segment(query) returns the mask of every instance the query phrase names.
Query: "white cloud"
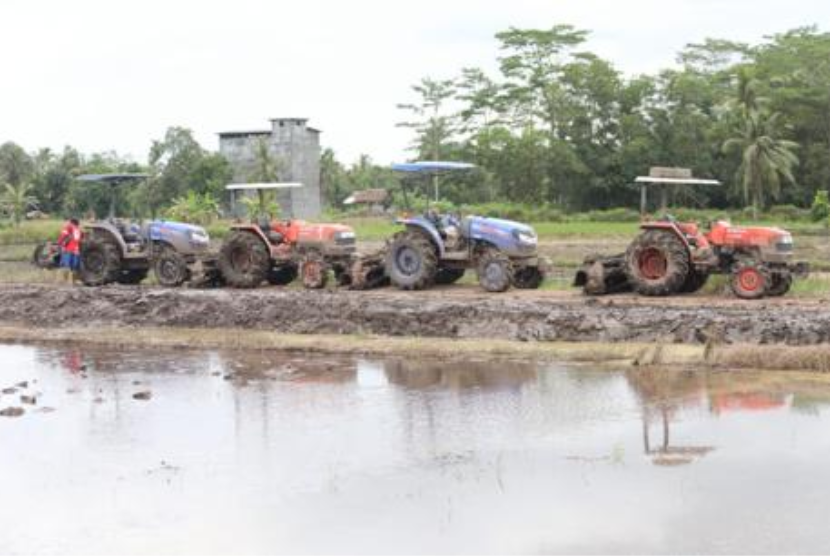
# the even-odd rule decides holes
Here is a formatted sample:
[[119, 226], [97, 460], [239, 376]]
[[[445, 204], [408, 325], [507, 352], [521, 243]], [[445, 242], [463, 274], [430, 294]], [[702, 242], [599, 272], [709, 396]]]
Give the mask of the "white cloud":
[[711, 36], [750, 40], [797, 26], [828, 20], [830, 6], [816, 0], [794, 0], [785, 7], [767, 0], [628, 0], [513, 0], [507, 3], [468, 0], [423, 0], [414, 4], [374, 0], [306, 0], [302, 2], [243, 0], [231, 2], [104, 0], [6, 0], [0, 4], [0, 43], [3, 77], [0, 93], [0, 141], [14, 140], [29, 148], [72, 144], [85, 151], [115, 149], [143, 161], [151, 139], [160, 137], [168, 125], [192, 127], [206, 147], [215, 148], [217, 131], [266, 127], [271, 116], [305, 116], [324, 131], [324, 142], [348, 160], [366, 152], [382, 163], [406, 156], [407, 131], [393, 127], [402, 116], [394, 105], [407, 100], [410, 85], [425, 75], [450, 78], [463, 66], [493, 67], [497, 49], [493, 34], [508, 27], [543, 27], [566, 22], [592, 31], [590, 47], [628, 73], [650, 71], [671, 64], [682, 45]]

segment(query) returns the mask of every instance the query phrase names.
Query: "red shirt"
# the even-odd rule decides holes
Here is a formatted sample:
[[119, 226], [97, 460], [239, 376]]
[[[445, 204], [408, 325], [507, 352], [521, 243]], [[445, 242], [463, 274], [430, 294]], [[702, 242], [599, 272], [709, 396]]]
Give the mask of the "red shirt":
[[60, 234], [58, 241], [59, 244], [66, 253], [79, 254], [80, 250], [81, 230], [69, 221], [64, 227]]

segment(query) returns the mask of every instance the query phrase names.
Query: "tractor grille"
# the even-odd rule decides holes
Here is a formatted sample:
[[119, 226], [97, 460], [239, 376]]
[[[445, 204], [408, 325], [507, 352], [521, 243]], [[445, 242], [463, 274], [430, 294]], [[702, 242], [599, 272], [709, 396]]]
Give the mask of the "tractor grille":
[[356, 244], [356, 238], [354, 237], [346, 237], [344, 238], [336, 238], [335, 241], [336, 245], [341, 246], [352, 246]]
[[793, 243], [789, 242], [784, 242], [786, 243], [777, 243], [776, 246], [776, 250], [779, 252], [792, 252], [793, 250]]

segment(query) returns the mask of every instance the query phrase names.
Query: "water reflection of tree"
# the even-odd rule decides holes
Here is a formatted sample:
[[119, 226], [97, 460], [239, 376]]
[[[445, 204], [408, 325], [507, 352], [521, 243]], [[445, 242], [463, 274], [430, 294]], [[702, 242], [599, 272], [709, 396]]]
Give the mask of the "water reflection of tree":
[[[641, 406], [643, 446], [645, 454], [650, 457], [654, 464], [667, 466], [688, 464], [712, 451], [715, 447], [687, 445], [683, 446], [672, 445], [671, 436], [671, 424], [678, 410], [684, 407], [700, 405], [706, 398], [707, 390], [707, 378], [705, 374], [697, 372], [679, 372], [656, 368], [640, 368], [627, 371], [626, 376], [630, 386], [638, 396]], [[652, 438], [651, 430], [656, 421], [661, 432], [659, 440], [655, 443]]]
[[537, 370], [535, 364], [507, 361], [496, 363], [492, 361], [474, 361], [450, 362], [439, 360], [430, 361], [406, 360], [391, 360], [384, 363], [385, 376], [390, 383], [413, 389], [420, 389], [437, 387], [452, 390], [462, 390], [476, 388], [490, 390], [517, 389], [527, 382], [537, 380]]

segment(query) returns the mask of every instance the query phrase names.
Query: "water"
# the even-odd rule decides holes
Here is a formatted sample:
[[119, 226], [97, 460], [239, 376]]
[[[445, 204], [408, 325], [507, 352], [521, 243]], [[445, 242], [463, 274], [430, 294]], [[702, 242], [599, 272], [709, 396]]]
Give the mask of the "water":
[[[0, 417], [0, 552], [5, 553], [375, 553], [551, 553], [703, 552], [730, 553], [826, 552], [830, 544], [826, 513], [830, 481], [830, 383], [820, 375], [695, 373], [595, 370], [552, 364], [333, 359], [329, 357], [296, 358], [286, 355], [139, 351], [113, 352], [0, 345], [0, 388], [29, 380], [25, 393], [41, 392], [37, 404], [20, 417]], [[18, 393], [0, 396], [0, 407], [19, 406]], [[153, 392], [149, 401], [132, 399], [139, 390]]]

